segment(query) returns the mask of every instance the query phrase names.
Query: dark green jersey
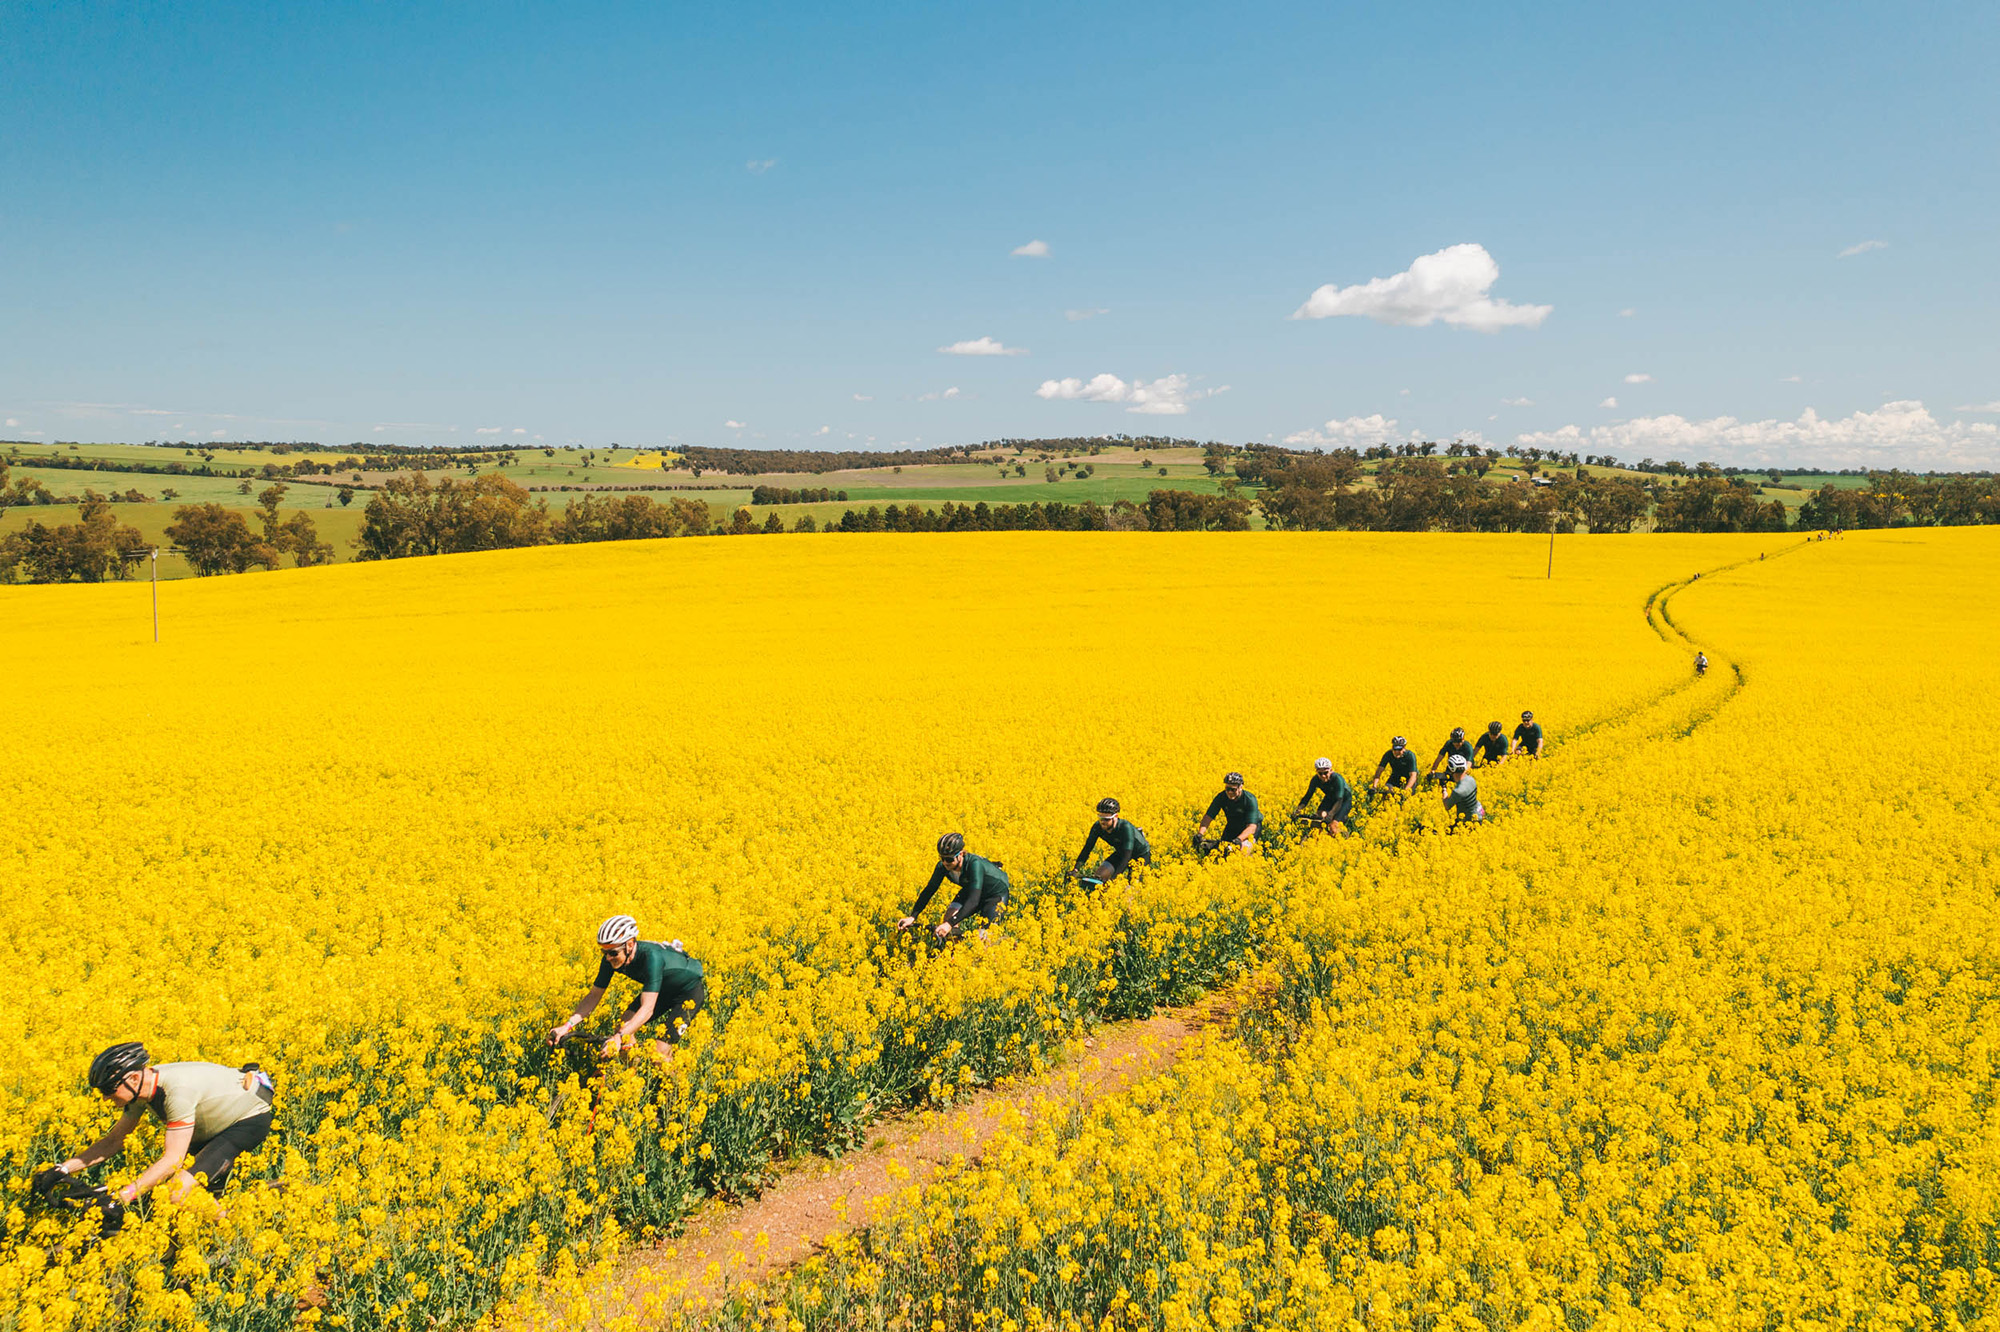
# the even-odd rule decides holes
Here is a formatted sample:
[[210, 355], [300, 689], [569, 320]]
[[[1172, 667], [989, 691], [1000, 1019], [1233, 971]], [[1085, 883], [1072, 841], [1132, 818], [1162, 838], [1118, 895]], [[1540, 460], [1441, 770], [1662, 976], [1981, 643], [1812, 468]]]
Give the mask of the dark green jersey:
[[1516, 727], [1513, 734], [1522, 752], [1533, 753], [1538, 752], [1543, 742], [1543, 731], [1540, 723], [1525, 723]]
[[1317, 798], [1319, 811], [1342, 810], [1352, 804], [1353, 796], [1352, 788], [1342, 774], [1334, 772], [1322, 778], [1315, 774], [1299, 804], [1311, 804]]
[[1506, 755], [1509, 751], [1508, 739], [1502, 734], [1490, 731], [1482, 734], [1476, 744], [1477, 756], [1485, 762], [1492, 762]]
[[1263, 821], [1257, 798], [1246, 790], [1232, 800], [1225, 791], [1217, 794], [1208, 807], [1203, 822], [1211, 822], [1220, 811], [1225, 817], [1224, 840], [1234, 839], [1253, 824], [1261, 825]]
[[1470, 763], [1474, 756], [1474, 746], [1472, 742], [1464, 740], [1455, 741], [1447, 740], [1438, 751], [1438, 760], [1447, 761], [1452, 757], [1464, 757]]
[[663, 943], [639, 941], [633, 958], [623, 966], [614, 968], [608, 958], [602, 961], [593, 988], [606, 989], [615, 975], [623, 975], [639, 983], [642, 993], [663, 995], [662, 1001], [656, 1005], [656, 1011], [664, 1011], [670, 1001], [676, 1001], [691, 994], [703, 979], [702, 963]]
[[1080, 867], [1085, 863], [1093, 847], [1100, 842], [1104, 843], [1113, 859], [1122, 866], [1136, 859], [1150, 862], [1150, 847], [1142, 830], [1127, 820], [1120, 818], [1108, 832], [1099, 824], [1093, 823], [1085, 843], [1076, 860], [1076, 864]]
[[1385, 752], [1377, 766], [1387, 765], [1389, 778], [1394, 783], [1406, 782], [1417, 774], [1417, 759], [1414, 751], [1406, 747], [1399, 755], [1393, 748]]
[[[1011, 885], [1000, 864], [966, 851], [963, 856], [963, 865], [956, 880], [958, 892], [944, 912], [946, 923], [952, 923], [975, 914], [993, 917], [998, 904], [1006, 901]], [[943, 862], [939, 862], [911, 911], [911, 917], [920, 916], [950, 874]]]

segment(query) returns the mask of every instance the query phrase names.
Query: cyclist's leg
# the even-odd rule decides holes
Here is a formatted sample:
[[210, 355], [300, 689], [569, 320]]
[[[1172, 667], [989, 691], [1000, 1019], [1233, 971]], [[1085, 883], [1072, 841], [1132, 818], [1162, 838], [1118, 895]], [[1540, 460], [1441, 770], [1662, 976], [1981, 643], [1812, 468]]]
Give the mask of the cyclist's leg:
[[267, 1138], [272, 1126], [273, 1116], [269, 1112], [237, 1122], [225, 1128], [195, 1149], [193, 1162], [189, 1174], [205, 1180], [205, 1187], [212, 1196], [220, 1197], [232, 1173], [237, 1157], [243, 1152], [255, 1150]]

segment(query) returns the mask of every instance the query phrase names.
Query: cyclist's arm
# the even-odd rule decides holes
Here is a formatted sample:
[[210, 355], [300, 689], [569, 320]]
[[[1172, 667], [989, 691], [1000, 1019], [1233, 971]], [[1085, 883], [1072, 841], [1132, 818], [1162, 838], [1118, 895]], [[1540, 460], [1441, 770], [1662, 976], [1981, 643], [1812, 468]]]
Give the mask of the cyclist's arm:
[[194, 1126], [191, 1122], [167, 1125], [164, 1131], [161, 1156], [136, 1179], [119, 1191], [120, 1199], [127, 1202], [134, 1201], [154, 1187], [179, 1173], [192, 1141]]
[[935, 867], [924, 889], [920, 894], [910, 912], [904, 919], [905, 924], [910, 923], [923, 912], [937, 892], [946, 874], [944, 864], [940, 861]]
[[1246, 846], [1255, 839], [1260, 829], [1261, 824], [1251, 821], [1237, 839], [1238, 843]]
[[1427, 776], [1435, 774], [1439, 765], [1445, 759], [1445, 750], [1441, 748], [1438, 752], [1425, 775]]
[[616, 1038], [622, 1039], [633, 1035], [652, 1018], [659, 999], [659, 992], [655, 990], [642, 993], [617, 1029]]
[[554, 1029], [551, 1039], [559, 1041], [588, 1018], [598, 1005], [606, 991], [604, 986], [592, 986], [574, 1008], [570, 1016]]
[[1196, 831], [1203, 836], [1207, 833], [1215, 816], [1219, 810], [1223, 800], [1223, 796], [1219, 794], [1212, 799]]
[[1078, 869], [1082, 868], [1086, 861], [1092, 848], [1096, 845], [1101, 838], [1101, 831], [1098, 825], [1093, 823], [1082, 849], [1076, 858], [1075, 864]]
[[1386, 763], [1379, 763], [1370, 781], [1370, 786], [1376, 786], [1380, 784], [1384, 773], [1388, 765]]
[[126, 1138], [137, 1125], [143, 1112], [142, 1106], [136, 1101], [126, 1108], [112, 1129], [97, 1142], [77, 1155], [62, 1163], [66, 1173], [74, 1173], [98, 1164], [117, 1154]]

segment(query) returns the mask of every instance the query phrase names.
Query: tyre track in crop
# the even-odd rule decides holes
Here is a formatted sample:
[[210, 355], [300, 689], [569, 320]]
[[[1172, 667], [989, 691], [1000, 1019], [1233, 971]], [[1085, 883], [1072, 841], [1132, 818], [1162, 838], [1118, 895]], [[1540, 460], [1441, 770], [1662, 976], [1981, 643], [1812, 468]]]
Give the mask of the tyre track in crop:
[[[1012, 1079], [972, 1094], [944, 1111], [931, 1111], [877, 1126], [867, 1147], [835, 1160], [807, 1158], [750, 1201], [696, 1212], [679, 1239], [629, 1251], [590, 1297], [590, 1327], [605, 1327], [630, 1314], [642, 1326], [656, 1326], [668, 1312], [699, 1313], [808, 1259], [835, 1236], [863, 1229], [884, 1206], [906, 1189], [922, 1187], [944, 1171], [978, 1158], [997, 1133], [1085, 1108], [1173, 1065], [1200, 1031], [1229, 1022], [1260, 990], [1252, 976], [1211, 993], [1194, 1004], [1103, 1027], [1070, 1047], [1076, 1056], [1037, 1076]], [[510, 1327], [573, 1325], [551, 1308], [506, 1324]]]

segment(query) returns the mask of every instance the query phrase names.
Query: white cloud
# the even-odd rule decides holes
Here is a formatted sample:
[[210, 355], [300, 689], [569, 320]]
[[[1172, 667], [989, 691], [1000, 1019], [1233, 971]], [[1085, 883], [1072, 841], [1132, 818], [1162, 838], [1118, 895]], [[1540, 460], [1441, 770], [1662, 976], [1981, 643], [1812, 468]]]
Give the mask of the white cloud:
[[514, 428], [511, 434], [518, 435], [524, 435], [528, 432], [523, 428]]
[[1369, 447], [1401, 437], [1401, 427], [1396, 419], [1375, 414], [1328, 420], [1323, 427], [1286, 436], [1283, 441], [1286, 445], [1296, 447]]
[[1010, 349], [988, 335], [976, 339], [960, 341], [937, 349], [942, 354], [968, 356], [1014, 356], [1027, 354], [1027, 349], [1015, 347]]
[[1677, 415], [1643, 418], [1583, 430], [1573, 424], [1556, 431], [1521, 434], [1516, 441], [1520, 445], [1615, 454], [1619, 457], [1727, 461], [1740, 464], [1797, 463], [1841, 467], [1898, 467], [1916, 469], [1990, 469], [2000, 464], [2000, 424], [1937, 421], [1919, 400], [1903, 400], [1832, 421], [1808, 409], [1796, 420], [1743, 421], [1726, 416], [1693, 422]]
[[483, 435], [502, 433], [503, 427], [478, 427], [475, 433]]
[[1617, 311], [1620, 318], [1630, 318], [1636, 316], [1636, 309], [1628, 307]]
[[771, 158], [769, 159], [752, 159], [746, 162], [746, 170], [752, 174], [759, 175], [765, 174], [777, 165], [777, 159]]
[[21, 424], [19, 420], [11, 417], [6, 419], [5, 423], [8, 428], [17, 428]]
[[1409, 396], [1412, 391], [1408, 388], [1403, 388], [1398, 390], [1399, 396]]
[[853, 400], [857, 402], [870, 402], [874, 400], [872, 395], [865, 395], [857, 393], [852, 395]]
[[920, 402], [937, 401], [954, 399], [960, 396], [961, 391], [958, 387], [954, 386], [940, 392], [936, 391], [918, 396], [916, 400]]
[[1152, 381], [1136, 379], [1129, 383], [1112, 374], [1102, 373], [1087, 381], [1076, 378], [1044, 381], [1035, 392], [1037, 396], [1050, 401], [1079, 401], [1125, 404], [1127, 412], [1150, 415], [1186, 415], [1191, 402], [1226, 392], [1229, 385], [1210, 390], [1192, 388], [1187, 374], [1171, 374]]
[[1070, 322], [1079, 322], [1088, 320], [1097, 316], [1110, 313], [1109, 309], [1101, 308], [1065, 309], [1065, 318]]
[[1481, 245], [1466, 242], [1417, 258], [1405, 272], [1348, 287], [1321, 285], [1291, 317], [1297, 320], [1347, 316], [1363, 316], [1391, 325], [1426, 326], [1439, 320], [1453, 327], [1491, 333], [1507, 327], [1537, 327], [1553, 309], [1544, 305], [1514, 305], [1487, 295], [1500, 273], [1497, 263]]
[[1041, 258], [1050, 256], [1050, 248], [1047, 242], [1035, 239], [1013, 249], [1010, 253], [1015, 256]]
[[725, 420], [725, 428], [732, 429], [745, 429], [745, 423], [733, 419]]
[[1615, 409], [1619, 406], [1618, 399], [1614, 396], [1608, 396], [1600, 402], [1599, 407], [1607, 409]]
[[1628, 384], [1641, 384], [1653, 382], [1654, 378], [1650, 373], [1636, 372], [1624, 375], [1624, 382]]
[[830, 434], [830, 426], [826, 425], [822, 425], [819, 429], [812, 433], [816, 436], [825, 436]]
[[1888, 243], [1880, 240], [1867, 240], [1849, 246], [1841, 250], [1837, 257], [1842, 258], [1854, 257], [1869, 252], [1888, 248]]
[[218, 430], [211, 432], [210, 438], [219, 440], [227, 438], [227, 432]]
[[1516, 397], [1514, 398], [1505, 398], [1501, 400], [1502, 405], [1518, 407], [1526, 407], [1534, 405], [1532, 400], [1525, 397]]
[[[1959, 406], [1954, 410], [1965, 413], [1988, 414], [2000, 414], [2000, 400], [1981, 404], [1971, 404]], [[8, 425], [13, 426], [19, 423], [10, 419]]]
[[1802, 376], [1794, 374], [1780, 378], [1779, 382], [1788, 383], [1798, 383], [1802, 382]]

